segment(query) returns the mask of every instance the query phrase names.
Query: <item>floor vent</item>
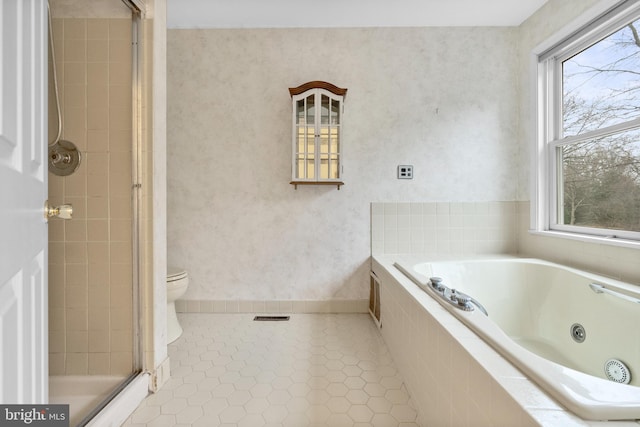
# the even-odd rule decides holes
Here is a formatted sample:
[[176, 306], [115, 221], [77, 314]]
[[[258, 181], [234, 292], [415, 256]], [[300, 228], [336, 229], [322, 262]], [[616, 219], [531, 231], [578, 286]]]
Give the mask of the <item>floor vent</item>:
[[291, 316], [255, 316], [253, 320], [256, 321], [289, 321], [290, 317]]

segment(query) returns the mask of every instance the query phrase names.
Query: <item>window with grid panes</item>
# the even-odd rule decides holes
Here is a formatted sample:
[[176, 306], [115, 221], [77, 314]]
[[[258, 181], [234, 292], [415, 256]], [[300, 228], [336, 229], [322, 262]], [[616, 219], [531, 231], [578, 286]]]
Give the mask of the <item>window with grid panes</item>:
[[612, 9], [539, 56], [538, 71], [541, 141], [538, 173], [539, 193], [538, 228], [574, 234], [633, 240], [640, 240], [640, 75], [639, 71], [640, 61], [640, 3], [627, 1]]

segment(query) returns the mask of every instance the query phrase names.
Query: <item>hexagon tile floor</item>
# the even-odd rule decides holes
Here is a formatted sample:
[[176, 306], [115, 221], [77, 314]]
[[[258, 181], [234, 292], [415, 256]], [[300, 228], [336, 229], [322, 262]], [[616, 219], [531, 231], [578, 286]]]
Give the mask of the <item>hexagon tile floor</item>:
[[290, 314], [290, 321], [255, 322], [252, 314], [178, 314], [185, 333], [169, 347], [172, 377], [159, 392], [148, 397], [123, 425], [128, 427], [185, 426], [209, 427], [216, 426], [258, 427], [262, 426], [303, 427], [322, 426], [417, 427], [416, 413], [402, 379], [380, 334], [368, 314]]

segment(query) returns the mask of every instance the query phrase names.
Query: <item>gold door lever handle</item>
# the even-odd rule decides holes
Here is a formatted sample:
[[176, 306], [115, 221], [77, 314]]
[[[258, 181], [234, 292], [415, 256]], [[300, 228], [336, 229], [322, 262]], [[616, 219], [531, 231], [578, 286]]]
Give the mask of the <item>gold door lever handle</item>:
[[45, 218], [47, 219], [53, 217], [57, 217], [66, 220], [72, 219], [73, 209], [72, 204], [65, 204], [57, 206], [50, 206], [47, 200], [45, 203]]

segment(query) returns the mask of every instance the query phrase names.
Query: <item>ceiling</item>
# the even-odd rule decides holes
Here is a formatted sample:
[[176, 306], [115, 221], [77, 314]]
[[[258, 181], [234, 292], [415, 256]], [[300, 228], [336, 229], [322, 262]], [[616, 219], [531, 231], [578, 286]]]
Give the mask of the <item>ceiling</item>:
[[548, 0], [325, 0], [321, 1], [313, 0], [168, 0], [167, 13], [168, 28], [264, 28], [319, 27], [407, 27], [440, 26], [518, 26], [538, 9]]

